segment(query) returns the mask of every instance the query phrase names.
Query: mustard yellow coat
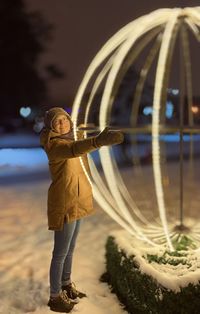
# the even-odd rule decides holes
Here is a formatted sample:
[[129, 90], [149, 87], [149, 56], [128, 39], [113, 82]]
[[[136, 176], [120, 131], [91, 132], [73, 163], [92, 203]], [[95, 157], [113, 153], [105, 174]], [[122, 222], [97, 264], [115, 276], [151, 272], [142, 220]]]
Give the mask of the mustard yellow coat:
[[40, 139], [42, 145], [48, 157], [49, 163], [49, 168], [52, 181], [48, 191], [48, 204], [47, 209], [49, 230], [62, 230], [64, 221], [71, 222], [89, 215], [94, 212], [93, 204], [92, 189], [90, 184], [82, 168], [79, 157], [80, 155], [82, 157], [85, 167], [89, 173], [89, 167], [86, 153], [99, 148], [97, 147], [95, 137], [75, 141], [69, 138], [65, 139], [58, 137], [55, 132], [47, 129], [44, 129], [41, 134]]

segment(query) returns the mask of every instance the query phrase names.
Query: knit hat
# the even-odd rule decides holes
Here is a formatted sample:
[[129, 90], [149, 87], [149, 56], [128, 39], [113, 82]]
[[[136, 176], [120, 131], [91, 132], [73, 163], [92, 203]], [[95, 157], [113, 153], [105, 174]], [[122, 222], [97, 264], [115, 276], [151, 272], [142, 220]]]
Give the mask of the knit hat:
[[70, 129], [72, 129], [73, 125], [70, 115], [62, 108], [60, 107], [54, 107], [45, 112], [44, 123], [46, 128], [49, 129], [53, 130], [53, 122], [57, 116], [61, 115], [65, 115], [70, 122]]

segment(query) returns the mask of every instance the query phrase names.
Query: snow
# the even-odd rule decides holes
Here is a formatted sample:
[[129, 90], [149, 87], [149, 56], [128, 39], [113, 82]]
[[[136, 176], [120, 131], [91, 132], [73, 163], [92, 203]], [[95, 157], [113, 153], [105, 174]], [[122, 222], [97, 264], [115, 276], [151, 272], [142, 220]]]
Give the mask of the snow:
[[[53, 232], [47, 230], [46, 207], [47, 190], [50, 182], [47, 173], [47, 161], [44, 153], [40, 148], [15, 149], [5, 148], [0, 150], [1, 155], [0, 160], [0, 191], [1, 195], [0, 210], [0, 220], [1, 224], [0, 233], [0, 313], [7, 314], [36, 313], [40, 314], [52, 313], [46, 305], [49, 295], [49, 289], [48, 274], [53, 242]], [[105, 270], [105, 260], [104, 256], [106, 239], [110, 233], [121, 234], [117, 238], [118, 244], [129, 253], [133, 253], [132, 236], [126, 233], [102, 210], [95, 203], [96, 214], [84, 219], [81, 228], [74, 256], [73, 273], [73, 280], [78, 288], [86, 293], [88, 297], [83, 299], [74, 308], [72, 312], [92, 314], [110, 314], [112, 309], [112, 313], [119, 314], [125, 313], [116, 296], [110, 292], [108, 285], [99, 281], [99, 277]], [[122, 175], [134, 200], [142, 212], [149, 221], [156, 222], [158, 215], [152, 169], [149, 165], [139, 169], [122, 169]], [[189, 274], [186, 274], [184, 268], [176, 267], [173, 272], [173, 267], [169, 268], [169, 272], [164, 274], [159, 265], [147, 264], [139, 252], [136, 257], [141, 270], [151, 275], [164, 286], [175, 291], [179, 290], [181, 286], [185, 286], [190, 280], [197, 281], [199, 277], [199, 258], [194, 255], [190, 257], [198, 261]], [[199, 185], [200, 173], [199, 161], [195, 159], [184, 164], [184, 217], [190, 217], [194, 220], [199, 221], [199, 208], [200, 200]], [[177, 221], [179, 214], [179, 167], [177, 162], [162, 163], [163, 179], [167, 212], [167, 218], [172, 222]], [[143, 242], [139, 247], [145, 247]], [[152, 255], [155, 249], [151, 248]], [[6, 157], [2, 158], [4, 152]], [[8, 180], [9, 176], [13, 180]]]
[[134, 256], [133, 260], [139, 267], [140, 272], [147, 274], [153, 278], [159, 284], [166, 288], [175, 292], [179, 292], [181, 287], [186, 287], [190, 283], [195, 285], [199, 283], [200, 279], [200, 254], [199, 250], [189, 251], [180, 251], [180, 253], [187, 254], [187, 265], [180, 264], [176, 266], [168, 264], [159, 264], [155, 262], [148, 263], [146, 256], [148, 254], [162, 256], [167, 249], [164, 247], [158, 248], [156, 249], [134, 238], [124, 230], [118, 230], [110, 233], [110, 235], [114, 237], [117, 244], [120, 250], [125, 250], [127, 257]]
[[48, 167], [48, 161], [45, 153], [42, 148], [40, 148], [39, 136], [33, 133], [29, 134], [21, 133], [17, 133], [13, 134], [1, 134], [0, 139], [0, 180], [3, 178], [12, 176], [28, 174], [33, 174], [37, 172], [41, 172], [47, 171]]
[[[12, 184], [0, 187], [1, 198], [0, 209], [0, 219], [1, 223], [0, 234], [1, 243], [0, 248], [0, 313], [6, 314], [31, 313], [45, 314], [52, 313], [46, 305], [49, 295], [49, 288], [48, 273], [51, 255], [53, 240], [53, 232], [47, 230], [46, 209], [46, 195], [49, 184], [49, 180], [43, 179], [38, 181]], [[120, 314], [127, 313], [123, 309], [115, 295], [111, 293], [107, 284], [99, 281], [99, 277], [105, 271], [104, 248], [109, 231], [119, 227], [96, 205], [96, 214], [83, 219], [83, 220], [74, 256], [73, 273], [72, 279], [78, 288], [86, 293], [88, 297], [81, 300], [74, 308], [72, 313], [110, 314], [111, 308], [113, 313]]]
[[12, 175], [21, 174], [25, 172], [29, 172], [29, 173], [37, 171], [46, 170], [47, 170], [48, 166], [48, 161], [45, 152], [40, 148], [19, 148], [21, 149], [13, 148], [6, 148], [0, 150], [0, 177], [2, 177]]

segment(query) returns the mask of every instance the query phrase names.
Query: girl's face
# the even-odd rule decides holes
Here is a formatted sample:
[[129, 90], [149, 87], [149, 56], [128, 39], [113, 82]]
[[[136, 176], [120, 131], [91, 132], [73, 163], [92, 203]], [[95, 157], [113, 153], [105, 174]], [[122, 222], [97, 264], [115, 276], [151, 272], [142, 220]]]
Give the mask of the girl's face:
[[70, 131], [71, 125], [69, 119], [64, 115], [58, 115], [53, 121], [52, 126], [53, 124], [53, 127], [57, 133], [62, 134], [68, 133]]

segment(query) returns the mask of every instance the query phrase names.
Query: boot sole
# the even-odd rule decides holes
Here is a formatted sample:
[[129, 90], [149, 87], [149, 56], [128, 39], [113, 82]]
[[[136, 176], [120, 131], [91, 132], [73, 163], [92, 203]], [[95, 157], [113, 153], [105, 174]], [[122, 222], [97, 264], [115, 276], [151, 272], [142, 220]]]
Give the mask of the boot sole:
[[51, 311], [63, 313], [67, 313], [72, 312], [70, 311], [74, 308], [72, 308], [68, 310], [62, 310], [49, 306]]

